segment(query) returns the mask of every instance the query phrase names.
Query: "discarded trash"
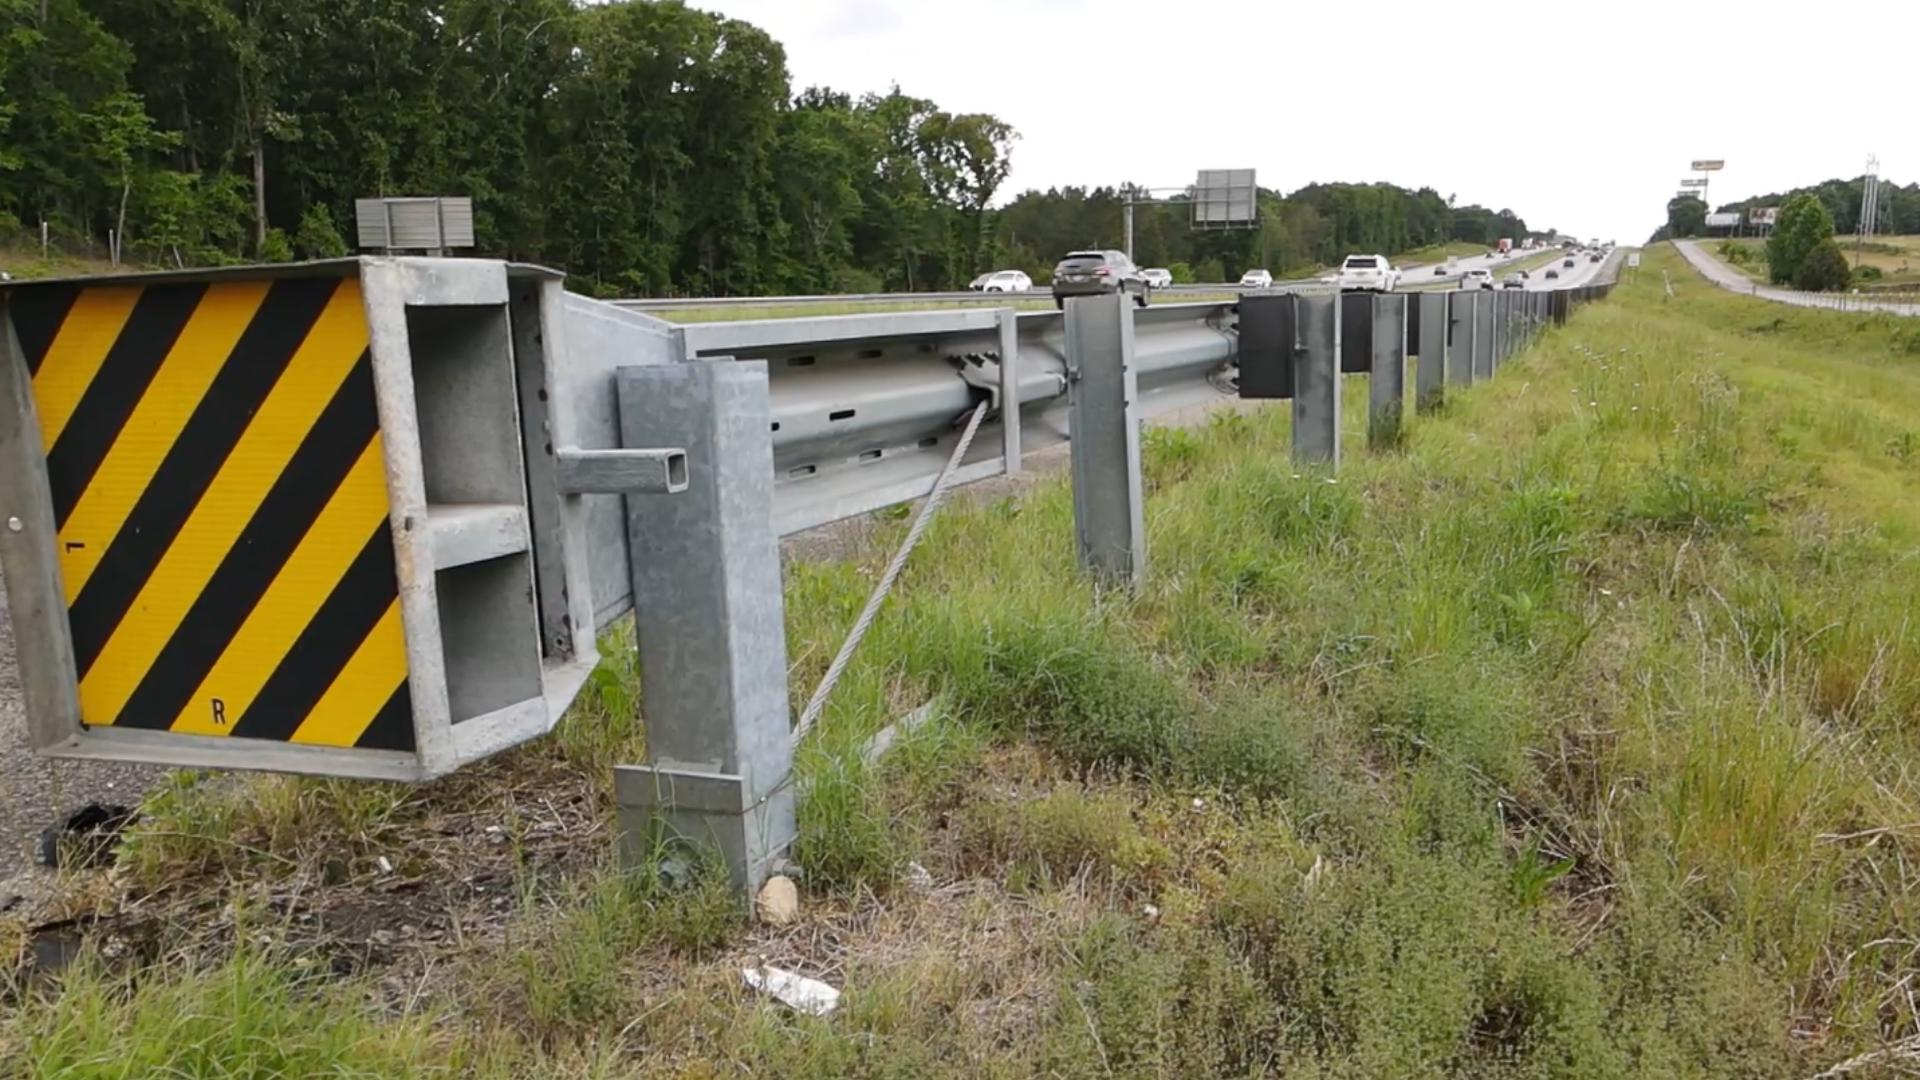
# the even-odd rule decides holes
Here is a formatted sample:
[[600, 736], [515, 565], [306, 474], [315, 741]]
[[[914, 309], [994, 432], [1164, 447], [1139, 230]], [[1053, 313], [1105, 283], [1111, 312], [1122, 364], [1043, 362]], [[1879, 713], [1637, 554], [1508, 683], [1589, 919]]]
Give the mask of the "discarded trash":
[[63, 854], [69, 857], [69, 865], [86, 867], [110, 863], [121, 831], [137, 819], [137, 813], [125, 805], [90, 802], [69, 814], [63, 824], [44, 829], [39, 837], [38, 858], [45, 867], [56, 868], [62, 864]]
[[791, 879], [783, 875], [775, 875], [768, 878], [758, 895], [756, 904], [759, 916], [764, 921], [773, 925], [785, 925], [794, 921], [799, 915], [799, 899], [796, 886]]
[[931, 874], [926, 868], [917, 862], [910, 862], [907, 867], [904, 876], [905, 883], [911, 888], [917, 891], [924, 892], [930, 891], [935, 885]]
[[383, 855], [376, 858], [376, 863], [381, 874], [385, 875], [393, 873], [394, 867], [390, 859]]
[[779, 968], [764, 966], [742, 970], [743, 979], [750, 988], [766, 993], [798, 1012], [814, 1016], [825, 1016], [838, 1006], [840, 991], [822, 982]]

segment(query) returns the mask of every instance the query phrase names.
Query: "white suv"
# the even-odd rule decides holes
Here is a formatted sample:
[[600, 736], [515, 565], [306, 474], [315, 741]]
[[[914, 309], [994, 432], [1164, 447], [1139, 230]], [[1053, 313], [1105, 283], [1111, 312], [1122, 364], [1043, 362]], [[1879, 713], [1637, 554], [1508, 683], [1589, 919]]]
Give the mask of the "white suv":
[[1462, 277], [1460, 283], [1460, 288], [1464, 290], [1477, 288], [1482, 289], [1495, 289], [1495, 280], [1491, 270], [1476, 268], [1467, 271]]
[[1237, 287], [1250, 289], [1267, 288], [1273, 286], [1273, 279], [1271, 273], [1265, 269], [1253, 269], [1245, 272], [1239, 282]]
[[1338, 276], [1338, 285], [1341, 291], [1372, 291], [1384, 293], [1393, 291], [1398, 282], [1399, 274], [1383, 255], [1350, 255], [1344, 260]]

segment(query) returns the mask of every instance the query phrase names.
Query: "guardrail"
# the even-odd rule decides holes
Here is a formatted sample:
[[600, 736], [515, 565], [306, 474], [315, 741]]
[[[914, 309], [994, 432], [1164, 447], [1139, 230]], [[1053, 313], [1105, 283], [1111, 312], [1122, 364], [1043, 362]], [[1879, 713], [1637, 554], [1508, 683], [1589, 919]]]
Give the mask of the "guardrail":
[[[1153, 415], [1228, 395], [1292, 399], [1295, 456], [1304, 464], [1338, 467], [1342, 374], [1368, 373], [1371, 441], [1397, 438], [1410, 354], [1418, 358], [1415, 403], [1430, 408], [1452, 387], [1490, 378], [1548, 322], [1607, 292], [1608, 283], [1559, 289], [1337, 295], [1279, 287], [1226, 302], [1135, 306], [1116, 293], [1071, 299], [1063, 311], [966, 309], [679, 325], [565, 292], [557, 274], [482, 259], [368, 259], [0, 287], [0, 543], [34, 749], [41, 754], [403, 780], [438, 776], [548, 731], [595, 668], [598, 631], [631, 610], [643, 673], [649, 763], [616, 770], [621, 845], [631, 857], [664, 831], [716, 844], [741, 888], [756, 887], [794, 838], [793, 743], [780, 581], [778, 536], [926, 495], [954, 449], [959, 421], [995, 413], [952, 478], [960, 483], [1019, 469], [1025, 453], [1070, 444], [1078, 547], [1083, 566], [1114, 583], [1139, 583], [1147, 564], [1138, 432]], [[180, 350], [155, 326], [202, 308], [234, 318], [231, 350]], [[323, 596], [279, 586], [292, 578], [337, 583]], [[138, 638], [113, 639], [120, 616], [140, 622]]]

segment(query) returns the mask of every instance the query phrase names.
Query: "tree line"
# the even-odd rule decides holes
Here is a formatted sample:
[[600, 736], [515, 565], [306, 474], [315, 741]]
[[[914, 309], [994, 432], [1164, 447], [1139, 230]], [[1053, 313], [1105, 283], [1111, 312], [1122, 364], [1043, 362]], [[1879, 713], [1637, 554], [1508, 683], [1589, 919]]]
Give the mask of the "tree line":
[[[953, 112], [899, 90], [857, 95], [816, 87], [794, 92], [781, 45], [753, 24], [661, 0], [0, 0], [0, 240], [37, 240], [42, 226], [63, 249], [102, 251], [110, 234], [130, 262], [186, 266], [341, 255], [350, 250], [353, 199], [366, 195], [471, 195], [481, 253], [563, 267], [579, 289], [620, 295], [731, 295], [952, 288], [991, 268], [1020, 267], [1042, 278], [1066, 249], [1121, 246], [1122, 214], [1115, 188], [1031, 191], [994, 210], [1018, 134], [994, 115]], [[1459, 238], [1481, 244], [1528, 233], [1520, 217], [1384, 184], [1315, 184], [1287, 196], [1261, 191], [1256, 228], [1225, 232], [1191, 231], [1185, 206], [1147, 205], [1137, 211], [1139, 260], [1218, 280], [1255, 265], [1281, 271], [1334, 261], [1350, 250], [1393, 252]]]

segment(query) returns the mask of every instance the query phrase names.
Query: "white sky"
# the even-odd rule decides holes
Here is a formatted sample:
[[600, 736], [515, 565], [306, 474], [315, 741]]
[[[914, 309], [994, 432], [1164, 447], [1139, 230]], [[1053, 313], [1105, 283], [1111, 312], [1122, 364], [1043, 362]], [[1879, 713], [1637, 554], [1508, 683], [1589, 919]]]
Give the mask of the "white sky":
[[[1882, 177], [1905, 184], [1920, 174], [1920, 145], [1896, 106], [1910, 83], [1910, 47], [1920, 29], [1920, 0], [1847, 0], [1812, 6], [1765, 0], [1524, 0], [1520, 3], [1377, 0], [1373, 3], [1195, 0], [689, 0], [760, 25], [785, 45], [795, 90], [822, 83], [847, 92], [883, 91], [893, 83], [950, 111], [994, 113], [1021, 132], [1005, 197], [1031, 187], [1111, 184], [1186, 185], [1200, 168], [1255, 167], [1262, 186], [1285, 192], [1314, 181], [1389, 181], [1520, 213], [1531, 225], [1635, 243], [1655, 229], [1692, 158], [1725, 159], [1710, 188], [1714, 204], [1862, 171], [1869, 152], [1880, 155]], [[1124, 106], [1114, 99], [1123, 88], [1142, 91]], [[1794, 95], [1818, 90], [1827, 100], [1802, 103]]]

